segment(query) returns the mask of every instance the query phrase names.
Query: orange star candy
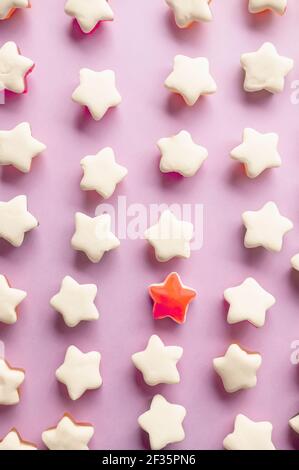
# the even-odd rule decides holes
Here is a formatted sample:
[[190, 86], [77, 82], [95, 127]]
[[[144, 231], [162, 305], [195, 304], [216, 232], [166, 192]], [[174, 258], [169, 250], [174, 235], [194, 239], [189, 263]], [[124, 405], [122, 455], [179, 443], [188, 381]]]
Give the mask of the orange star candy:
[[169, 274], [163, 283], [159, 284], [153, 284], [149, 286], [149, 293], [154, 303], [153, 308], [153, 319], [160, 319], [168, 317], [180, 324], [184, 323], [186, 319], [186, 316], [190, 302], [195, 298], [197, 294], [195, 290], [183, 285], [179, 275], [175, 272]]

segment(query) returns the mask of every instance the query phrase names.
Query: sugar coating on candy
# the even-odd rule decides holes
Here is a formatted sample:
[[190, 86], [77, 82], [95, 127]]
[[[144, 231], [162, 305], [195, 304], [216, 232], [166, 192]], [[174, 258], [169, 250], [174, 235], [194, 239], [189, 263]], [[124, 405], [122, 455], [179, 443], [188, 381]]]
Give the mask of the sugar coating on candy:
[[224, 388], [229, 394], [239, 390], [251, 388], [256, 386], [257, 382], [256, 374], [262, 363], [262, 359], [260, 354], [248, 353], [242, 349], [236, 344], [231, 344], [227, 350], [224, 356], [213, 359], [213, 365], [215, 370], [222, 380]]
[[4, 20], [9, 18], [13, 14], [16, 9], [19, 9], [30, 8], [30, 1], [28, 0], [1, 0], [0, 5], [0, 20]]
[[39, 222], [35, 218], [27, 209], [27, 197], [24, 195], [20, 195], [7, 202], [0, 202], [0, 238], [4, 239], [14, 246], [17, 247], [21, 246], [24, 240], [25, 233], [37, 227]]
[[29, 451], [36, 450], [37, 450], [37, 447], [33, 444], [23, 440], [22, 439], [20, 435], [16, 429], [12, 429], [0, 442], [0, 450], [9, 450], [13, 451], [18, 450], [24, 451], [31, 450]]
[[281, 15], [285, 13], [287, 6], [287, 0], [249, 0], [248, 7], [249, 12], [252, 13], [259, 13], [267, 10], [271, 10]]
[[85, 33], [90, 33], [96, 26], [100, 21], [110, 21], [114, 19], [114, 15], [112, 10], [107, 0], [67, 0], [65, 6], [65, 10], [66, 14], [76, 19], [81, 29]]
[[99, 371], [101, 356], [100, 352], [92, 351], [84, 354], [80, 349], [73, 345], [68, 347], [63, 364], [56, 370], [56, 377], [58, 381], [64, 384], [67, 388], [69, 396], [72, 400], [76, 400], [82, 396], [87, 390], [93, 390], [99, 388], [102, 384], [102, 379]]
[[283, 236], [293, 228], [293, 223], [287, 218], [281, 215], [275, 203], [271, 201], [263, 206], [260, 210], [254, 211], [247, 211], [242, 214], [242, 218], [246, 231], [244, 241], [244, 246], [247, 248], [255, 248], [260, 246], [270, 251], [277, 252], [281, 251], [283, 242]]
[[118, 164], [115, 160], [115, 155], [113, 149], [108, 146], [100, 151], [95, 155], [89, 155], [83, 158], [80, 163], [83, 170], [84, 174], [80, 184], [81, 189], [86, 191], [91, 190], [95, 190], [105, 199], [109, 198], [114, 192], [118, 183], [119, 183], [124, 179], [128, 172], [126, 168]]
[[181, 174], [182, 176], [189, 177], [194, 176], [200, 168], [208, 156], [208, 152], [206, 148], [194, 143], [190, 133], [184, 130], [173, 136], [166, 138], [161, 138], [157, 144], [161, 153], [160, 168], [161, 172], [165, 173], [174, 172]]
[[167, 78], [165, 82], [165, 87], [172, 92], [181, 95], [188, 106], [193, 106], [197, 101], [201, 95], [207, 95], [215, 93], [217, 89], [217, 86], [209, 70], [209, 60], [203, 57], [192, 58], [182, 55], [176, 55], [174, 59], [173, 71], [171, 73]]
[[153, 318], [158, 320], [168, 317], [175, 321], [177, 323], [181, 324], [185, 322], [188, 309], [190, 303], [197, 295], [195, 290], [184, 285], [176, 271], [168, 275], [163, 283], [157, 284], [153, 284], [149, 286], [149, 293], [154, 303], [153, 308]]
[[32, 159], [38, 155], [46, 149], [45, 145], [34, 138], [32, 136], [30, 125], [27, 121], [19, 124], [11, 130], [0, 130], [0, 165], [12, 165], [20, 171], [26, 173], [30, 171]]
[[108, 214], [104, 214], [94, 217], [90, 217], [83, 213], [77, 212], [75, 216], [75, 232], [72, 238], [71, 243], [73, 249], [84, 252], [91, 261], [95, 263], [100, 261], [105, 253], [120, 246], [120, 242], [116, 236], [111, 231], [111, 216]]
[[11, 368], [8, 364], [4, 359], [0, 358], [0, 405], [13, 405], [19, 403], [20, 399], [19, 392], [19, 387], [23, 382], [25, 378], [25, 374], [22, 370]]
[[246, 173], [249, 178], [254, 178], [260, 175], [265, 169], [276, 168], [281, 166], [281, 158], [277, 148], [278, 146], [279, 136], [275, 133], [269, 133], [263, 134], [251, 128], [245, 128], [243, 132], [243, 143], [236, 147], [231, 152], [231, 157], [236, 160], [244, 164]]
[[88, 444], [94, 433], [94, 429], [92, 425], [75, 422], [69, 415], [64, 415], [62, 419], [58, 423], [56, 427], [48, 429], [42, 433], [42, 440], [49, 450], [89, 450]]
[[53, 308], [62, 315], [63, 319], [67, 326], [71, 327], [75, 327], [82, 321], [91, 321], [99, 319], [99, 313], [97, 308], [94, 303], [97, 293], [97, 286], [94, 284], [80, 284], [70, 276], [65, 276], [62, 281], [59, 292], [51, 298], [50, 303]]
[[159, 450], [165, 447], [166, 445], [184, 440], [185, 434], [182, 423], [186, 415], [186, 409], [180, 405], [170, 403], [161, 395], [155, 395], [151, 402], [150, 409], [138, 417], [138, 424], [143, 430], [149, 434], [150, 446], [152, 450]]
[[275, 450], [275, 447], [272, 441], [272, 431], [273, 427], [271, 423], [266, 421], [257, 422], [253, 421], [244, 415], [242, 414], [238, 414], [235, 420], [233, 433], [227, 435], [223, 442], [223, 447], [227, 450]]
[[144, 381], [149, 385], [153, 386], [164, 383], [165, 384], [174, 384], [180, 382], [180, 376], [177, 367], [177, 363], [182, 356], [183, 352], [183, 348], [176, 346], [165, 346], [162, 340], [156, 335], [152, 335], [149, 340], [146, 349], [143, 351], [138, 352], [132, 355], [132, 360], [136, 368], [142, 372]]
[[244, 86], [244, 90], [248, 92], [253, 92], [265, 90], [271, 93], [277, 93], [283, 91], [285, 82], [285, 78], [289, 72], [294, 68], [294, 62], [292, 59], [279, 55], [274, 45], [270, 42], [266, 42], [255, 52], [246, 53], [241, 56], [241, 64], [245, 72]]
[[296, 270], [297, 271], [299, 271], [299, 253], [297, 254], [295, 254], [291, 259], [291, 264], [292, 268]]
[[25, 57], [21, 55], [16, 44], [12, 40], [4, 44], [0, 49], [0, 91], [7, 90], [11, 91], [18, 94], [25, 92], [26, 88], [26, 77], [32, 70], [34, 66], [34, 62], [32, 60]]
[[299, 434], [299, 414], [295, 416], [289, 420], [289, 425], [293, 431], [294, 431]]
[[83, 106], [86, 106], [94, 119], [98, 121], [105, 115], [109, 108], [114, 107], [121, 103], [121, 97], [116, 87], [115, 80], [115, 73], [111, 70], [105, 70], [101, 72], [97, 72], [87, 68], [80, 69], [80, 83], [73, 93], [72, 96], [73, 101]]
[[167, 5], [173, 10], [175, 18], [176, 25], [180, 28], [185, 28], [189, 27], [192, 23], [201, 21], [208, 22], [212, 20], [212, 14], [209, 5], [212, 0], [166, 0]]
[[0, 275], [0, 322], [8, 324], [14, 324], [17, 320], [17, 308], [22, 301], [26, 298], [27, 294], [25, 291], [17, 289], [10, 287], [9, 283], [4, 275]]
[[229, 304], [227, 320], [229, 324], [234, 324], [246, 320], [248, 321], [257, 327], [262, 327], [265, 323], [266, 311], [275, 304], [275, 299], [271, 294], [261, 287], [259, 283], [251, 277], [244, 280], [243, 283], [237, 286], [229, 288], [224, 291], [224, 298]]
[[147, 241], [154, 247], [156, 259], [161, 262], [165, 262], [175, 257], [185, 258], [189, 258], [191, 254], [190, 243], [194, 234], [193, 224], [179, 219], [169, 210], [162, 211], [162, 213], [157, 224], [150, 227], [145, 231], [144, 236]]

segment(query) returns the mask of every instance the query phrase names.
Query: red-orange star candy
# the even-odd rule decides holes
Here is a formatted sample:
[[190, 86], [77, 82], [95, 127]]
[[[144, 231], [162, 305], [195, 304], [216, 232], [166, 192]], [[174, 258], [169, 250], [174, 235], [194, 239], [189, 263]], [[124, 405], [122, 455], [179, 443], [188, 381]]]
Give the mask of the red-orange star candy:
[[169, 274], [163, 283], [159, 284], [153, 284], [149, 286], [149, 294], [154, 302], [153, 311], [153, 315], [154, 319], [160, 319], [168, 317], [180, 324], [185, 323], [188, 308], [190, 303], [195, 297], [197, 295], [195, 290], [183, 285], [179, 276], [175, 271], [174, 273]]

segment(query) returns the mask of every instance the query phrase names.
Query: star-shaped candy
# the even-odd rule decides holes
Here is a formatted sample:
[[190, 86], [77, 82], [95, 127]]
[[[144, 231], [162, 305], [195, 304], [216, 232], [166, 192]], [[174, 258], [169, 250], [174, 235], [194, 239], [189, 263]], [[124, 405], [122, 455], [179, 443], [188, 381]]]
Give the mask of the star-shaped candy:
[[19, 403], [20, 398], [19, 395], [19, 387], [23, 382], [25, 378], [25, 374], [22, 370], [11, 368], [5, 360], [0, 358], [0, 405], [13, 405]]
[[109, 147], [106, 147], [95, 155], [90, 155], [83, 158], [80, 163], [84, 171], [84, 175], [80, 184], [81, 189], [86, 190], [95, 190], [105, 199], [109, 198], [114, 192], [117, 184], [122, 181], [128, 172], [126, 168], [116, 163], [113, 149]]
[[32, 137], [30, 123], [24, 122], [15, 127], [14, 129], [7, 131], [0, 131], [0, 165], [12, 165], [19, 170], [25, 173], [29, 172], [32, 159], [45, 150], [47, 146]]
[[173, 92], [181, 95], [185, 101], [187, 105], [192, 106], [195, 104], [201, 95], [208, 95], [216, 92], [217, 88], [216, 84], [209, 71], [209, 62], [205, 57], [192, 58], [182, 55], [177, 55], [174, 59], [174, 65], [173, 70], [166, 80], [165, 83], [166, 88]]
[[223, 445], [226, 450], [276, 450], [272, 442], [272, 431], [273, 427], [270, 422], [255, 422], [251, 420], [243, 414], [237, 414], [235, 421], [233, 433], [227, 435], [223, 442]]
[[143, 430], [149, 434], [150, 446], [152, 450], [159, 450], [171, 443], [175, 443], [184, 440], [185, 436], [184, 430], [182, 424], [187, 412], [184, 407], [180, 405], [170, 403], [161, 395], [155, 395], [151, 403], [150, 409], [143, 414], [138, 419], [138, 423]]
[[207, 149], [199, 145], [195, 144], [189, 132], [183, 130], [176, 135], [168, 138], [163, 138], [159, 140], [157, 144], [162, 156], [160, 162], [160, 169], [162, 173], [176, 172], [186, 177], [190, 177], [196, 174], [199, 169], [208, 156], [208, 152]]
[[249, 0], [248, 8], [250, 13], [257, 13], [262, 12], [267, 10], [271, 10], [281, 15], [285, 13], [287, 6], [287, 0]]
[[265, 322], [266, 311], [275, 304], [275, 299], [271, 294], [261, 287], [259, 283], [254, 278], [248, 277], [242, 284], [235, 287], [229, 288], [224, 291], [224, 298], [230, 305], [227, 318], [228, 324], [234, 324], [246, 320], [248, 321], [257, 327], [262, 327]]
[[227, 392], [232, 393], [242, 389], [248, 389], [256, 386], [257, 380], [256, 374], [262, 362], [261, 354], [248, 353], [242, 349], [236, 344], [231, 344], [223, 357], [218, 357], [213, 360], [214, 369], [221, 378], [225, 389]]
[[94, 427], [88, 424], [75, 422], [69, 415], [64, 415], [62, 419], [58, 423], [56, 427], [48, 429], [42, 433], [42, 440], [49, 450], [89, 450], [88, 444], [94, 433]]
[[251, 128], [245, 128], [243, 134], [243, 143], [238, 146], [231, 151], [231, 157], [239, 162], [244, 163], [246, 173], [249, 178], [254, 178], [260, 175], [265, 169], [272, 168], [276, 168], [281, 166], [281, 158], [277, 150], [279, 138], [276, 133], [269, 133], [263, 134]]
[[26, 76], [34, 69], [34, 64], [32, 60], [25, 57], [21, 55], [16, 44], [10, 40], [4, 44], [0, 49], [0, 91], [5, 90], [5, 89], [19, 94], [25, 92], [26, 88]]
[[56, 377], [58, 381], [66, 385], [69, 395], [72, 400], [76, 400], [82, 396], [87, 390], [93, 390], [99, 388], [102, 384], [102, 379], [99, 370], [101, 355], [99, 352], [93, 351], [86, 353], [84, 353], [79, 349], [73, 345], [68, 347], [63, 364], [56, 370]]
[[166, 0], [166, 2], [173, 11], [175, 16], [175, 22], [179, 28], [186, 28], [195, 22], [203, 21], [207, 22], [212, 20], [212, 14], [210, 9], [209, 4], [212, 0]]
[[99, 317], [99, 313], [94, 303], [97, 292], [97, 286], [94, 284], [81, 284], [81, 285], [70, 276], [66, 276], [62, 281], [60, 291], [50, 299], [50, 304], [55, 310], [61, 314], [67, 326], [74, 327], [82, 321], [88, 321], [97, 320]]
[[23, 242], [25, 233], [38, 226], [38, 222], [27, 209], [27, 199], [25, 195], [20, 195], [7, 202], [0, 202], [0, 238], [4, 239], [14, 246], [17, 247], [21, 246]]
[[86, 68], [80, 69], [80, 85], [75, 90], [72, 96], [73, 101], [83, 106], [86, 106], [94, 119], [98, 121], [103, 117], [109, 108], [114, 107], [121, 103], [121, 97], [115, 85], [115, 73], [111, 70], [105, 70], [101, 72], [97, 72]]
[[273, 202], [267, 202], [259, 211], [247, 211], [242, 214], [242, 218], [246, 231], [244, 242], [244, 246], [247, 248], [255, 248], [261, 246], [270, 251], [277, 252], [281, 251], [284, 235], [293, 228], [293, 223], [287, 218], [281, 215], [275, 203]]
[[183, 349], [181, 347], [173, 346], [165, 346], [161, 339], [156, 335], [152, 335], [145, 350], [132, 355], [132, 360], [136, 368], [142, 372], [144, 380], [148, 385], [152, 386], [163, 383], [166, 384], [175, 384], [180, 382], [180, 377], [176, 365], [183, 353]]
[[162, 319], [168, 317], [180, 324], [184, 323], [186, 320], [186, 316], [190, 302], [197, 296], [196, 291], [193, 289], [185, 286], [176, 272], [170, 273], [162, 284], [153, 284], [149, 286], [149, 293], [154, 303], [153, 310], [153, 319]]
[[19, 9], [30, 8], [30, 1], [28, 0], [1, 0], [0, 5], [0, 20], [4, 20], [9, 18], [13, 14], [16, 9]]
[[295, 432], [299, 434], [299, 414], [297, 414], [297, 415], [290, 419], [289, 421], [289, 425]]
[[299, 271], [299, 253], [295, 254], [291, 259], [291, 264], [292, 268], [296, 270], [297, 271]]
[[19, 304], [26, 298], [27, 294], [26, 292], [21, 290], [10, 287], [8, 282], [4, 275], [0, 275], [0, 322], [8, 324], [14, 324], [17, 320], [17, 314], [16, 310]]
[[24, 451], [31, 450], [37, 450], [37, 447], [33, 444], [23, 440], [17, 430], [13, 428], [0, 442], [0, 451], [3, 450], [8, 450], [12, 451], [19, 450]]
[[268, 92], [275, 93], [283, 91], [285, 79], [286, 75], [293, 69], [294, 63], [292, 59], [285, 57], [279, 55], [275, 47], [272, 43], [268, 42], [262, 45], [258, 51], [250, 53], [246, 53], [241, 56], [241, 64], [245, 72], [244, 90], [248, 92], [254, 92], [262, 90], [267, 90]]
[[81, 29], [85, 33], [90, 33], [96, 26], [100, 21], [110, 21], [114, 19], [114, 15], [112, 10], [109, 5], [107, 0], [67, 0], [65, 6], [65, 10], [66, 14], [76, 19]]
[[118, 239], [111, 231], [111, 216], [108, 214], [103, 214], [95, 217], [91, 217], [79, 212], [75, 216], [75, 221], [76, 229], [71, 241], [72, 248], [78, 251], [83, 251], [90, 260], [95, 263], [100, 261], [105, 253], [120, 246], [120, 242]]
[[155, 250], [156, 259], [161, 262], [165, 262], [175, 257], [188, 258], [190, 257], [190, 242], [193, 237], [194, 231], [192, 223], [180, 220], [169, 210], [165, 210], [161, 215], [158, 223], [152, 226], [146, 230], [144, 236], [153, 247]]

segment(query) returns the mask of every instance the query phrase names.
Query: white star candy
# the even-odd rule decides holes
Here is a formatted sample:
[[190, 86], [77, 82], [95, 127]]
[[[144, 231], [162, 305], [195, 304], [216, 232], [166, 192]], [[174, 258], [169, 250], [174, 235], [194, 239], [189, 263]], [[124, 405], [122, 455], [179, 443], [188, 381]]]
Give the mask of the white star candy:
[[212, 14], [210, 9], [209, 4], [212, 0], [166, 0], [167, 5], [173, 10], [175, 17], [175, 22], [179, 28], [185, 28], [189, 27], [192, 23], [201, 21], [208, 22], [212, 20]]
[[262, 327], [265, 323], [266, 311], [275, 304], [275, 299], [271, 294], [261, 287], [259, 283], [254, 278], [248, 277], [242, 284], [235, 287], [229, 288], [224, 291], [224, 298], [230, 305], [227, 318], [228, 323], [232, 324], [247, 320], [255, 326], [258, 327]]
[[215, 370], [222, 380], [224, 388], [227, 392], [232, 393], [242, 389], [248, 389], [256, 386], [257, 380], [256, 374], [262, 362], [262, 359], [260, 354], [247, 353], [236, 344], [231, 344], [223, 357], [218, 357], [213, 360], [213, 365]]
[[8, 90], [18, 94], [23, 93], [26, 89], [26, 77], [32, 70], [34, 66], [34, 62], [32, 60], [25, 57], [21, 55], [16, 44], [10, 40], [4, 44], [0, 49], [0, 90]]
[[271, 10], [281, 15], [285, 13], [287, 6], [287, 0], [249, 0], [248, 8], [250, 13], [257, 13], [262, 12], [266, 10]]
[[7, 324], [14, 324], [17, 320], [17, 314], [16, 310], [19, 304], [26, 298], [27, 294], [26, 292], [21, 290], [10, 287], [8, 282], [4, 275], [0, 275], [0, 322]]
[[289, 425], [295, 432], [299, 434], [299, 414], [295, 416], [289, 420]]
[[199, 145], [195, 144], [189, 132], [183, 130], [172, 137], [160, 139], [157, 144], [162, 156], [160, 162], [160, 169], [162, 173], [176, 172], [186, 177], [194, 176], [208, 156], [208, 152], [207, 149]]
[[244, 240], [244, 246], [247, 248], [255, 248], [261, 246], [270, 251], [277, 252], [281, 251], [284, 235], [293, 228], [293, 223], [287, 218], [281, 215], [275, 203], [270, 201], [263, 206], [259, 211], [247, 211], [242, 214], [242, 219], [246, 229], [246, 232]]
[[295, 254], [291, 259], [291, 264], [292, 268], [298, 271], [299, 271], [299, 253], [297, 254]]
[[13, 405], [19, 403], [20, 399], [19, 394], [19, 387], [23, 382], [25, 378], [25, 374], [22, 370], [18, 369], [11, 368], [5, 360], [0, 358], [0, 405]]
[[30, 8], [30, 4], [29, 0], [1, 0], [0, 9], [0, 20], [4, 20], [10, 17], [16, 9], [25, 8]]
[[208, 95], [216, 92], [217, 88], [216, 84], [209, 71], [209, 60], [203, 57], [192, 58], [182, 55], [176, 55], [174, 59], [174, 64], [173, 71], [168, 77], [165, 82], [165, 87], [172, 92], [179, 94], [182, 96], [187, 105], [192, 106], [195, 104], [201, 95]]
[[274, 45], [270, 42], [266, 42], [256, 52], [246, 53], [241, 56], [241, 64], [245, 72], [244, 90], [248, 92], [254, 92], [264, 90], [273, 93], [283, 92], [285, 79], [286, 75], [293, 69], [294, 63], [292, 59], [285, 57], [279, 55]]
[[36, 450], [37, 450], [37, 447], [29, 442], [23, 441], [21, 437], [16, 429], [12, 429], [0, 442], [0, 450], [9, 450], [13, 451], [18, 450], [24, 451], [31, 450], [29, 451]]
[[17, 247], [21, 246], [23, 242], [25, 233], [38, 226], [38, 222], [27, 209], [27, 199], [25, 195], [20, 195], [7, 202], [0, 202], [0, 238], [4, 239], [14, 246]]
[[182, 441], [185, 437], [184, 430], [182, 424], [187, 412], [183, 406], [170, 403], [161, 395], [155, 395], [151, 403], [150, 409], [143, 414], [138, 419], [138, 423], [143, 430], [149, 434], [150, 446], [152, 450], [159, 450], [163, 448], [168, 444]]
[[14, 129], [7, 131], [0, 131], [0, 165], [12, 165], [19, 170], [25, 173], [30, 171], [32, 159], [38, 155], [46, 149], [45, 145], [32, 137], [30, 123], [24, 122], [17, 125]]
[[105, 199], [109, 198], [114, 192], [118, 183], [122, 181], [128, 172], [126, 168], [116, 163], [114, 153], [111, 147], [106, 147], [95, 155], [90, 155], [83, 158], [80, 163], [84, 171], [84, 175], [80, 184], [81, 189], [86, 190], [95, 190]]
[[97, 320], [99, 317], [99, 313], [94, 303], [97, 292], [97, 286], [94, 284], [81, 284], [81, 285], [70, 276], [65, 276], [61, 284], [60, 291], [50, 299], [50, 304], [55, 310], [61, 314], [67, 326], [71, 327], [75, 327], [82, 321], [88, 321]]
[[76, 19], [81, 29], [85, 33], [90, 33], [100, 21], [110, 21], [114, 19], [114, 15], [112, 10], [107, 1], [108, 0], [67, 0], [65, 6], [65, 10], [66, 14]]
[[276, 133], [269, 133], [263, 134], [251, 128], [245, 128], [243, 132], [243, 143], [238, 146], [231, 151], [231, 157], [236, 160], [244, 164], [246, 173], [249, 178], [254, 178], [260, 175], [265, 170], [271, 168], [276, 168], [281, 166], [281, 158], [277, 150], [279, 138]]
[[255, 422], [251, 420], [243, 414], [237, 414], [235, 421], [233, 433], [227, 435], [223, 442], [223, 445], [226, 450], [275, 450], [274, 444], [272, 442], [272, 431], [273, 427], [270, 422]]
[[80, 69], [80, 84], [73, 93], [72, 97], [73, 101], [83, 106], [86, 106], [94, 119], [98, 121], [103, 117], [109, 108], [114, 107], [121, 103], [121, 97], [115, 85], [115, 73], [111, 70], [106, 70], [99, 72], [94, 71], [87, 68]]
[[78, 251], [83, 251], [90, 260], [95, 263], [100, 261], [105, 253], [106, 252], [114, 249], [120, 246], [120, 242], [116, 236], [111, 231], [111, 216], [108, 214], [103, 214], [93, 218], [79, 212], [77, 212], [75, 216], [75, 221], [76, 229], [71, 241], [72, 248]]
[[178, 361], [182, 356], [184, 350], [180, 347], [174, 346], [165, 346], [161, 339], [156, 335], [152, 335], [145, 350], [132, 355], [132, 360], [136, 368], [142, 372], [144, 380], [148, 385], [152, 386], [163, 383], [166, 384], [174, 384], [180, 382], [180, 377], [176, 365]]
[[76, 400], [82, 396], [87, 390], [93, 390], [99, 388], [102, 384], [102, 379], [99, 370], [101, 355], [99, 352], [93, 351], [86, 353], [84, 353], [79, 349], [73, 345], [68, 347], [63, 364], [56, 370], [56, 377], [58, 381], [66, 385], [69, 395], [72, 400]]
[[192, 223], [179, 220], [170, 210], [165, 210], [161, 215], [158, 223], [147, 229], [144, 234], [145, 239], [154, 247], [156, 259], [161, 262], [165, 262], [175, 257], [188, 258], [190, 257], [190, 242], [193, 237], [194, 231]]
[[89, 450], [88, 444], [94, 433], [94, 429], [92, 425], [77, 423], [70, 416], [64, 415], [55, 428], [50, 428], [42, 433], [42, 440], [49, 450]]

